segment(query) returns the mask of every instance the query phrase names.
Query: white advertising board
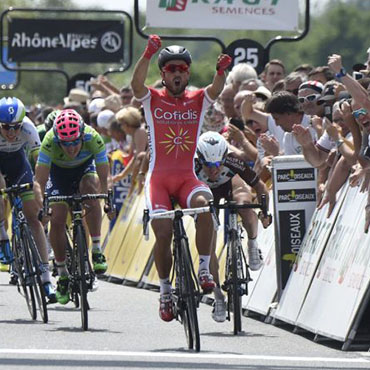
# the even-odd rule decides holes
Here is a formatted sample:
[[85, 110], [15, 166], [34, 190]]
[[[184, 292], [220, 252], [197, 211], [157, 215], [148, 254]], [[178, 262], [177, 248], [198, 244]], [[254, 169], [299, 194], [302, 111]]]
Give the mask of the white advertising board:
[[297, 325], [318, 334], [342, 341], [347, 340], [359, 308], [366, 292], [369, 287], [370, 277], [370, 234], [364, 234], [365, 213], [364, 208], [367, 203], [367, 193], [361, 193], [358, 187], [349, 189], [322, 257], [297, 320]]
[[284, 30], [288, 31], [297, 30], [298, 26], [298, 21], [299, 9], [297, 0], [147, 0], [146, 7], [146, 27], [169, 28], [203, 29], [244, 30]]
[[294, 264], [288, 281], [278, 305], [276, 311], [272, 313], [273, 317], [291, 324], [295, 324], [299, 313], [325, 247], [343, 202], [348, 189], [348, 182], [341, 188], [337, 202], [329, 218], [327, 218], [328, 204], [325, 205], [323, 209], [315, 211], [308, 231], [302, 243], [300, 251]]

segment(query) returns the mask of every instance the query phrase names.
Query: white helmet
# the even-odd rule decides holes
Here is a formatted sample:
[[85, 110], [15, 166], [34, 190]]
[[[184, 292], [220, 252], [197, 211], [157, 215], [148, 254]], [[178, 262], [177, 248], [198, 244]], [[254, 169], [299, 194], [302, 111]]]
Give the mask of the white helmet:
[[224, 137], [218, 133], [213, 131], [209, 131], [200, 135], [199, 141], [197, 147], [197, 153], [199, 161], [203, 164], [210, 164], [210, 166], [219, 167], [224, 163], [226, 156], [228, 152], [228, 145]]

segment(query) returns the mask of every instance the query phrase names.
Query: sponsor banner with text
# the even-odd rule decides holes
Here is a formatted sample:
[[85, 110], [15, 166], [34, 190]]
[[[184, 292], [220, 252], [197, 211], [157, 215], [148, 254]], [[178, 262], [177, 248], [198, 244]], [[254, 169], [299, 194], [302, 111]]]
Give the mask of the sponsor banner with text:
[[306, 232], [309, 226], [311, 218], [315, 210], [316, 204], [316, 170], [309, 164], [304, 159], [302, 155], [294, 156], [282, 156], [274, 158], [272, 164], [273, 179], [274, 221], [277, 236], [275, 241], [277, 250], [276, 255], [277, 261], [276, 265], [277, 269], [279, 297], [285, 286]]
[[124, 21], [108, 20], [101, 21], [85, 20], [57, 19], [30, 19], [12, 18], [8, 28], [9, 61], [22, 62], [53, 62], [88, 63], [123, 63], [124, 41]]
[[223, 29], [246, 30], [286, 30], [288, 31], [297, 30], [299, 10], [297, 0], [147, 0], [146, 11], [146, 23], [147, 27], [169, 28]]

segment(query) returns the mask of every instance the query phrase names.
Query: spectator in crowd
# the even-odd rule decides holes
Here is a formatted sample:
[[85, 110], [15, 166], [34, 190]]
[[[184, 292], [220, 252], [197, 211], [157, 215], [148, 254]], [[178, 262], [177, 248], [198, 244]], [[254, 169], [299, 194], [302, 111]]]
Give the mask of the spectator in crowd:
[[322, 66], [312, 69], [308, 74], [308, 78], [309, 80], [318, 81], [324, 84], [334, 79], [334, 74], [330, 69], [328, 66]]
[[259, 87], [264, 86], [263, 82], [260, 80], [256, 78], [251, 78], [242, 81], [239, 88], [239, 91], [243, 90], [256, 91]]
[[263, 74], [263, 78], [265, 83], [265, 86], [271, 91], [272, 91], [274, 86], [279, 80], [284, 79], [285, 75], [285, 67], [282, 61], [277, 59], [272, 60], [266, 64]]
[[232, 85], [235, 92], [235, 93], [239, 91], [240, 86], [243, 81], [253, 79], [257, 79], [257, 74], [255, 70], [250, 64], [246, 63], [239, 63], [234, 66], [231, 71], [228, 77], [229, 78]]
[[120, 95], [123, 107], [131, 104], [131, 101], [133, 97], [133, 93], [131, 87], [129, 86], [123, 86], [120, 90]]
[[227, 118], [229, 119], [236, 116], [236, 114], [234, 108], [234, 98], [236, 94], [236, 92], [233, 87], [232, 84], [227, 84], [224, 88], [221, 94], [220, 95], [218, 100], [223, 108], [223, 110]]
[[317, 105], [318, 101], [321, 97], [322, 92], [324, 87], [322, 83], [318, 81], [309, 81], [304, 82], [299, 86], [298, 91], [298, 100], [304, 113], [311, 116], [316, 115], [322, 118], [324, 111], [322, 105]]
[[284, 90], [289, 92], [297, 96], [298, 96], [299, 86], [304, 83], [307, 79], [307, 77], [304, 73], [300, 72], [292, 72], [284, 78]]

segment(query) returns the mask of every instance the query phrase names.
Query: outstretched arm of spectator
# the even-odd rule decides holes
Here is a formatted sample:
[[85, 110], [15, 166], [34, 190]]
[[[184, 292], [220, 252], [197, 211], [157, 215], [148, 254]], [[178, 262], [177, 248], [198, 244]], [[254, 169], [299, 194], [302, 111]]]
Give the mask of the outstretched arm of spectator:
[[147, 86], [145, 85], [145, 81], [147, 77], [149, 67], [151, 58], [161, 47], [161, 38], [157, 35], [150, 35], [148, 41], [146, 48], [143, 54], [139, 59], [135, 66], [131, 82], [131, 86], [135, 97], [139, 99], [144, 97], [147, 94], [148, 90]]
[[212, 100], [216, 100], [222, 91], [226, 80], [225, 71], [229, 66], [230, 65], [232, 60], [230, 56], [226, 54], [221, 54], [218, 58], [216, 66], [216, 73], [214, 76], [212, 84], [207, 87], [206, 90], [208, 94], [208, 95]]
[[255, 94], [251, 92], [251, 94], [246, 95], [242, 103], [241, 107], [241, 111], [242, 117], [244, 122], [251, 120], [258, 122], [261, 126], [262, 131], [264, 132], [268, 130], [268, 120], [269, 114], [260, 111], [253, 108], [253, 104], [256, 102], [256, 98]]
[[247, 139], [242, 131], [235, 126], [231, 124], [229, 124], [228, 128], [229, 138], [239, 144], [239, 146], [243, 151], [245, 156], [247, 160], [255, 161], [257, 157], [257, 150], [255, 146]]
[[314, 144], [309, 128], [306, 128], [301, 125], [294, 125], [292, 131], [298, 143], [302, 146], [303, 154], [306, 160], [313, 166], [317, 168], [321, 166], [325, 161], [327, 157], [327, 153], [321, 150]]
[[[341, 81], [346, 87], [349, 92], [356, 102], [368, 110], [370, 110], [370, 100], [367, 92], [365, 88], [360, 85], [358, 81], [354, 80], [350, 75], [346, 74], [341, 77]], [[328, 57], [328, 66], [337, 74], [344, 72], [343, 68], [341, 55], [334, 54]]]

